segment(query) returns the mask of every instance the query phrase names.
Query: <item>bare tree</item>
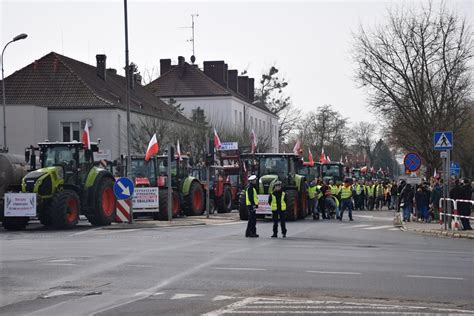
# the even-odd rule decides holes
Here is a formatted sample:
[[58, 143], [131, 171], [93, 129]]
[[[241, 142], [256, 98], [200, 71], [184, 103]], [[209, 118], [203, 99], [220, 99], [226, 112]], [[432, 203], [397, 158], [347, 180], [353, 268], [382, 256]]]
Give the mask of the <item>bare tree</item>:
[[360, 150], [361, 150], [363, 154], [367, 155], [370, 165], [373, 165], [374, 161], [373, 151], [375, 146], [377, 137], [376, 136], [376, 125], [372, 123], [368, 122], [359, 122], [354, 125], [352, 132], [352, 136], [354, 141], [354, 145]]
[[362, 85], [369, 88], [370, 94], [369, 99], [372, 110], [386, 121], [396, 144], [405, 149], [417, 151], [427, 163], [429, 174], [439, 162], [439, 156], [432, 148], [432, 135], [435, 130], [452, 130], [455, 135], [469, 122], [470, 100], [473, 88], [471, 71], [468, 65], [473, 56], [473, 47], [472, 34], [469, 27], [465, 21], [441, 5], [438, 13], [431, 2], [420, 11], [408, 10], [394, 10], [389, 12], [388, 23], [369, 31], [361, 27], [356, 37], [354, 59], [358, 66], [355, 79]]

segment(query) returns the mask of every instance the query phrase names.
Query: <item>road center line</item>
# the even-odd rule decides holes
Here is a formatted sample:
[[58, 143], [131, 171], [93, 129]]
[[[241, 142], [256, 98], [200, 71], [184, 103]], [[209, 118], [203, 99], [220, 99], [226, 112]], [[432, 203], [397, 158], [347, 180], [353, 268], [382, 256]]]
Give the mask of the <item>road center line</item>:
[[327, 271], [306, 271], [307, 273], [324, 274], [333, 274], [350, 275], [360, 275], [363, 273], [355, 272], [345, 272]]
[[356, 228], [367, 227], [371, 227], [371, 225], [361, 224], [359, 225], [354, 225], [343, 227], [341, 229]]
[[393, 225], [385, 225], [381, 226], [377, 226], [373, 227], [362, 228], [362, 229], [369, 230], [375, 230], [389, 228], [393, 228]]
[[413, 278], [420, 278], [435, 279], [452, 280], [464, 280], [464, 278], [456, 277], [451, 277], [435, 276], [431, 276], [413, 275], [407, 275], [404, 277]]
[[228, 267], [230, 268], [224, 267], [214, 267], [211, 269], [220, 270], [228, 270], [245, 271], [267, 271], [267, 269], [261, 268], [248, 268]]

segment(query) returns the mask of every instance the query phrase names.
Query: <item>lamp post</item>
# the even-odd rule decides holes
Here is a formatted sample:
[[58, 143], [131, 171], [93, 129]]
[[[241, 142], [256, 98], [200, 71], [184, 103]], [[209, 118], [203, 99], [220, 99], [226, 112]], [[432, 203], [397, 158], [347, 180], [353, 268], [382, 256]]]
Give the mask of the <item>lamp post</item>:
[[21, 33], [13, 38], [12, 40], [5, 45], [2, 51], [1, 57], [2, 71], [2, 86], [3, 106], [3, 134], [4, 138], [3, 147], [3, 151], [7, 152], [6, 130], [6, 97], [5, 93], [4, 72], [4, 63], [3, 58], [6, 47], [11, 43], [20, 40], [27, 38], [27, 34], [23, 33]]

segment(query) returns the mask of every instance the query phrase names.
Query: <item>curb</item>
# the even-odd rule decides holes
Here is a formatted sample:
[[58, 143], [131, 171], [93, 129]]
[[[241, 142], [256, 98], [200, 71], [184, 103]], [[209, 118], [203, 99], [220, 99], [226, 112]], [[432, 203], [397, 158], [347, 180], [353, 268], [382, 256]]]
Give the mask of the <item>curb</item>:
[[444, 231], [432, 229], [407, 229], [407, 231], [410, 231], [418, 233], [441, 237], [458, 238], [470, 239], [474, 239], [474, 235], [451, 231]]

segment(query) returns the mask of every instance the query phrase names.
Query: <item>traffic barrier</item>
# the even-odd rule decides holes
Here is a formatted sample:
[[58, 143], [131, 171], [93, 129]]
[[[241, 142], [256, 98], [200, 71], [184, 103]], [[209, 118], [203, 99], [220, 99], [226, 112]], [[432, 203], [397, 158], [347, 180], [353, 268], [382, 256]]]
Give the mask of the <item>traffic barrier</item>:
[[[474, 217], [472, 216], [467, 216], [459, 215], [458, 210], [458, 203], [469, 203], [473, 205], [474, 205], [474, 201], [472, 200], [466, 200], [456, 199], [458, 200], [448, 199], [442, 198], [440, 201], [440, 222], [441, 226], [443, 224], [441, 215], [444, 215], [448, 217], [453, 217], [451, 223], [451, 229], [454, 230], [460, 230], [463, 228], [461, 223], [459, 219], [461, 218], [474, 219]], [[442, 203], [442, 199], [443, 200], [449, 201], [453, 203], [453, 212], [452, 214], [444, 213], [442, 207], [441, 208]]]
[[446, 214], [442, 212], [445, 210], [443, 208], [443, 201], [447, 201], [448, 203], [452, 203], [453, 207], [453, 208], [457, 208], [455, 207], [456, 203], [455, 200], [447, 198], [441, 198], [439, 202], [439, 210], [440, 214], [439, 223], [442, 227], [443, 223], [443, 218], [444, 217], [440, 216]]
[[125, 223], [130, 221], [130, 211], [132, 202], [129, 198], [128, 200], [117, 200], [116, 215], [115, 222], [120, 223]]

